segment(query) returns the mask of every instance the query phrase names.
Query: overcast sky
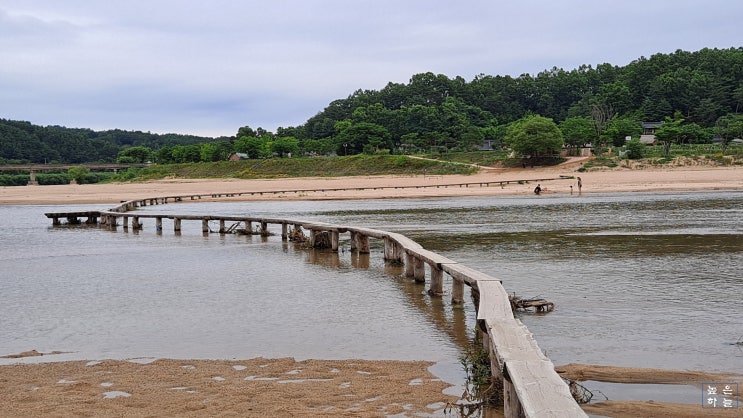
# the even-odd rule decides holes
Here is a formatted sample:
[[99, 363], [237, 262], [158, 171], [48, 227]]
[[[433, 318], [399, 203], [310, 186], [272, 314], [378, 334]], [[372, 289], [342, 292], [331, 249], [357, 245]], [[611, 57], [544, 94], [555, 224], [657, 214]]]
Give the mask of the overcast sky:
[[0, 0], [0, 118], [29, 121], [41, 125], [183, 133], [209, 136], [234, 135], [240, 126], [269, 129], [301, 125], [335, 99], [344, 98], [357, 89], [381, 90], [388, 82], [407, 83], [414, 74], [429, 72], [470, 80], [478, 74], [519, 76], [557, 67], [571, 70], [583, 64], [607, 63], [623, 66], [640, 57], [660, 53], [743, 46], [743, 0], [668, 1], [664, 0], [458, 0], [270, 0], [210, 0]]

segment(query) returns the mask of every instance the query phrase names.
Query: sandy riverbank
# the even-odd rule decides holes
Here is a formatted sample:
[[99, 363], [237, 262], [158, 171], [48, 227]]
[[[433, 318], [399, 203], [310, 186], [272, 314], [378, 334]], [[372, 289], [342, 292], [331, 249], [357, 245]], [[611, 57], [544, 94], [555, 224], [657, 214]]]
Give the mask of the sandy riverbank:
[[[695, 167], [637, 170], [616, 170], [577, 172], [575, 165], [565, 165], [557, 167], [526, 169], [492, 170], [473, 175], [429, 176], [382, 176], [360, 177], [296, 178], [260, 180], [242, 180], [232, 179], [210, 180], [175, 179], [148, 182], [80, 185], [22, 186], [0, 188], [0, 204], [60, 204], [113, 203], [140, 198], [166, 196], [220, 193], [254, 193], [228, 198], [232, 200], [307, 199], [347, 199], [492, 195], [531, 195], [536, 184], [541, 184], [545, 194], [571, 194], [578, 195], [577, 176], [582, 178], [582, 193], [720, 190], [743, 190], [743, 167]], [[287, 193], [269, 193], [280, 191]]]
[[441, 393], [449, 385], [427, 372], [428, 362], [375, 361], [353, 360], [338, 361], [312, 360], [297, 362], [290, 358], [272, 359], [257, 358], [248, 360], [174, 360], [162, 359], [151, 362], [109, 360], [15, 365], [0, 367], [0, 408], [4, 417], [67, 417], [71, 416], [126, 417], [220, 416], [257, 417], [269, 416], [282, 417], [328, 416], [367, 417], [400, 414], [432, 414], [458, 399]]
[[[408, 416], [440, 410], [457, 398], [441, 393], [448, 385], [428, 372], [429, 362], [369, 361], [352, 360], [338, 361], [312, 360], [297, 362], [291, 359], [214, 360], [159, 360], [145, 364], [135, 361], [54, 362], [54, 355], [49, 355], [49, 363], [0, 366], [0, 410], [7, 416], [262, 416], [379, 416], [401, 414]], [[577, 172], [578, 165], [564, 165], [560, 167], [487, 171], [469, 176], [400, 177], [396, 176], [254, 180], [168, 180], [140, 183], [84, 185], [0, 187], [0, 204], [62, 204], [111, 203], [149, 197], [220, 193], [257, 193], [225, 198], [229, 200], [310, 199], [346, 199], [491, 195], [532, 195], [538, 181], [546, 194], [561, 194], [579, 196], [576, 177], [582, 177], [582, 194], [625, 192], [743, 190], [743, 167], [689, 167], [658, 170], [616, 170]], [[651, 403], [648, 410], [659, 416], [688, 416], [677, 412], [664, 415], [656, 410], [659, 404]], [[641, 409], [614, 411], [615, 416], [637, 416]], [[701, 406], [687, 406], [692, 416], [701, 412]], [[482, 187], [476, 183], [490, 183], [490, 187]], [[4, 357], [17, 353], [0, 353]]]

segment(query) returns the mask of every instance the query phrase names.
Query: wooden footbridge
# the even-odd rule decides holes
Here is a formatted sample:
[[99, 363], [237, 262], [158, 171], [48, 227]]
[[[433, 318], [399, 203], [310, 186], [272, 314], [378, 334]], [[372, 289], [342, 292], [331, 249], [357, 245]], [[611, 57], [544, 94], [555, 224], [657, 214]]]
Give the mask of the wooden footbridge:
[[116, 171], [121, 169], [146, 167], [150, 164], [79, 164], [75, 165], [69, 164], [26, 164], [22, 165], [0, 165], [0, 171], [23, 172], [29, 172], [29, 178], [28, 185], [39, 185], [39, 184], [36, 178], [36, 172], [53, 171], [58, 171], [67, 170], [73, 167], [83, 167], [93, 171]]
[[435, 297], [443, 294], [444, 273], [452, 277], [451, 303], [463, 303], [465, 285], [471, 287], [477, 314], [477, 329], [489, 354], [494, 381], [501, 384], [505, 417], [587, 417], [574, 398], [566, 382], [555, 372], [553, 363], [546, 357], [527, 328], [513, 314], [509, 297], [500, 280], [428, 250], [401, 234], [362, 227], [335, 225], [321, 222], [247, 216], [187, 215], [144, 213], [135, 210], [144, 206], [201, 199], [205, 197], [220, 198], [232, 195], [222, 194], [158, 197], [128, 201], [108, 210], [46, 213], [53, 221], [53, 225], [61, 225], [63, 220], [70, 224], [82, 223], [95, 224], [114, 229], [120, 224], [126, 228], [140, 229], [144, 218], [154, 219], [157, 232], [162, 233], [162, 219], [172, 220], [174, 233], [180, 233], [182, 221], [201, 221], [203, 235], [211, 233], [208, 222], [219, 221], [219, 234], [228, 233], [227, 222], [244, 224], [246, 230], [253, 231], [253, 225], [259, 225], [258, 232], [268, 234], [269, 225], [281, 225], [281, 240], [289, 240], [289, 229], [310, 231], [309, 245], [316, 246], [320, 236], [330, 236], [330, 250], [338, 251], [340, 234], [350, 234], [351, 252], [370, 253], [369, 237], [384, 241], [384, 259], [404, 263], [404, 274], [418, 282], [425, 282], [428, 270], [429, 288], [428, 293]]

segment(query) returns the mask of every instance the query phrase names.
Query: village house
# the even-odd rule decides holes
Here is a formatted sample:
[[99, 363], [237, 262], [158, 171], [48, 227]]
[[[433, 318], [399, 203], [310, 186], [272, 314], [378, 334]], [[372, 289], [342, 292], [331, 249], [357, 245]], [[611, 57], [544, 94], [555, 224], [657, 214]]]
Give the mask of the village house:
[[639, 139], [642, 144], [649, 145], [656, 145], [658, 141], [655, 135], [656, 130], [662, 126], [662, 122], [642, 122], [642, 126], [643, 132]]
[[232, 153], [228, 158], [229, 161], [235, 161], [249, 158], [248, 154], [244, 153]]

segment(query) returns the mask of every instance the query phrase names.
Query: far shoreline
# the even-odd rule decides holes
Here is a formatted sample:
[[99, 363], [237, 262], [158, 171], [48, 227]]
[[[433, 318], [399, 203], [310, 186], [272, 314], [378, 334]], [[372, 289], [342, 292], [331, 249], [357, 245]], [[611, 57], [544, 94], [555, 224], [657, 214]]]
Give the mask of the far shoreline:
[[[533, 188], [540, 183], [544, 195], [574, 195], [601, 193], [695, 191], [743, 191], [743, 168], [735, 166], [716, 167], [710, 166], [689, 166], [658, 169], [612, 169], [578, 172], [573, 165], [525, 169], [483, 170], [473, 175], [411, 176], [382, 175], [378, 176], [289, 178], [248, 180], [234, 179], [170, 179], [131, 183], [83, 184], [36, 186], [8, 186], [0, 188], [0, 205], [116, 204], [124, 201], [157, 197], [222, 194], [243, 194], [239, 196], [217, 198], [224, 201], [309, 200], [337, 200], [474, 196], [533, 196]], [[582, 179], [582, 190], [578, 190], [577, 177]], [[491, 184], [485, 188], [479, 184]]]

